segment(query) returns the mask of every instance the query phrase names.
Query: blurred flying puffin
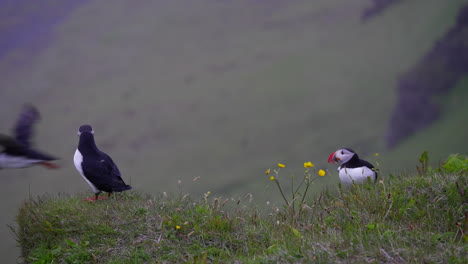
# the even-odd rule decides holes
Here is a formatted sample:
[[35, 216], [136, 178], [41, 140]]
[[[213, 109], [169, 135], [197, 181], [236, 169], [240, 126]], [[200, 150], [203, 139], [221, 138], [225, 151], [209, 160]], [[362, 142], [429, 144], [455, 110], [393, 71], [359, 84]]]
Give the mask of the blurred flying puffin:
[[95, 144], [93, 128], [89, 125], [81, 125], [78, 131], [79, 141], [77, 149], [74, 155], [74, 163], [77, 170], [83, 178], [90, 186], [95, 194], [95, 196], [84, 200], [91, 202], [100, 199], [107, 199], [103, 197], [99, 197], [99, 194], [103, 191], [108, 193], [108, 198], [112, 192], [120, 192], [131, 189], [132, 187], [126, 184], [121, 177], [121, 174], [118, 168], [111, 158], [105, 153], [99, 150]]
[[377, 174], [376, 170], [372, 164], [367, 161], [360, 159], [358, 155], [350, 148], [344, 148], [336, 151], [329, 156], [328, 161], [330, 163], [339, 163], [340, 165], [338, 169], [340, 181], [344, 184], [362, 183], [366, 182], [369, 177], [372, 182], [376, 182]]
[[41, 165], [51, 169], [59, 168], [59, 166], [49, 161], [58, 160], [54, 157], [39, 151], [32, 148], [31, 138], [33, 133], [33, 126], [40, 118], [39, 112], [33, 105], [25, 105], [22, 110], [16, 122], [14, 129], [13, 128], [14, 138], [7, 135], [0, 134], [0, 146], [4, 147], [0, 154], [0, 168], [22, 168], [34, 165]]

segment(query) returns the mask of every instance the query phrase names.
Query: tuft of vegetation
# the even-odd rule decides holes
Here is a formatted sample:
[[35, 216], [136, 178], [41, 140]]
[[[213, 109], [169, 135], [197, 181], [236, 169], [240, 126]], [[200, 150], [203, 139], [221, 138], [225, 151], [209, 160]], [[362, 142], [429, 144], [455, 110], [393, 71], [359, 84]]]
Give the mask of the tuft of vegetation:
[[420, 173], [395, 175], [383, 175], [376, 184], [369, 183], [335, 190], [327, 190], [297, 206], [301, 205], [301, 210], [291, 210], [291, 204], [282, 206], [271, 205], [263, 206], [255, 205], [250, 195], [236, 199], [232, 198], [214, 197], [208, 191], [200, 201], [186, 195], [162, 195], [155, 197], [135, 192], [127, 192], [107, 200], [90, 203], [81, 201], [81, 195], [44, 196], [25, 201], [19, 210], [17, 217], [18, 227], [13, 229], [17, 237], [24, 263], [271, 263], [465, 263], [468, 250], [468, 178], [466, 157], [455, 155], [450, 157], [438, 168], [427, 168], [427, 153], [421, 156]]
[[318, 177], [322, 177], [326, 175], [326, 173], [322, 168], [317, 172], [312, 168], [316, 166], [310, 161], [304, 163], [305, 172], [299, 182], [299, 184], [295, 185], [295, 175], [291, 175], [291, 183], [290, 187], [291, 199], [287, 198], [280, 183], [279, 178], [280, 170], [287, 166], [279, 162], [277, 165], [279, 169], [272, 169], [275, 176], [271, 175], [271, 169], [267, 169], [265, 172], [266, 175], [270, 175], [269, 180], [274, 182], [278, 189], [280, 194], [291, 217], [291, 221], [294, 221], [300, 214], [301, 216], [302, 211], [306, 206], [305, 200], [312, 184]]

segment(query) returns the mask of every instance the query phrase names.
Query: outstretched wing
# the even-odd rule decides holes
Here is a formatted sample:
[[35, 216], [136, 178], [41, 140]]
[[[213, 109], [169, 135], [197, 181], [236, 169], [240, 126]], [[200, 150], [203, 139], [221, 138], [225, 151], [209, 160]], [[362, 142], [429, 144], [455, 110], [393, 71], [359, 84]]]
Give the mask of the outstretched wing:
[[96, 186], [99, 190], [107, 192], [117, 192], [132, 189], [128, 184], [127, 186], [121, 177], [121, 174], [118, 168], [111, 158], [106, 154], [101, 152], [101, 159], [98, 161], [84, 161], [83, 172], [87, 179]]
[[40, 114], [36, 107], [32, 105], [25, 105], [16, 122], [14, 129], [14, 134], [16, 141], [17, 141], [27, 147], [31, 146], [31, 139], [33, 132], [33, 127], [34, 123], [40, 119]]

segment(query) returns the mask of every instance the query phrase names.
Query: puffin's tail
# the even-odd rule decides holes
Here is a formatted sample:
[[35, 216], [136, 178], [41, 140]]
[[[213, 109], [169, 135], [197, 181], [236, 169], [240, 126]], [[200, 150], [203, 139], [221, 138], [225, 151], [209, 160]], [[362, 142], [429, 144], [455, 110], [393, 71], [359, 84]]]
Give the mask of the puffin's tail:
[[116, 192], [120, 192], [132, 189], [133, 188], [129, 185], [124, 185], [122, 186], [121, 186], [113, 188], [113, 191]]

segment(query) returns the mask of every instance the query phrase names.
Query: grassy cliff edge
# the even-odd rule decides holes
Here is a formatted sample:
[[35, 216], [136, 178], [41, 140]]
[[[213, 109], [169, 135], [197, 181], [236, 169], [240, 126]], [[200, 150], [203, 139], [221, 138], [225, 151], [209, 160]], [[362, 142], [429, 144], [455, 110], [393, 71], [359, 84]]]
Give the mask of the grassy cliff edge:
[[293, 214], [286, 206], [258, 205], [248, 196], [237, 199], [231, 198], [213, 197], [208, 192], [201, 200], [195, 200], [188, 195], [162, 195], [155, 197], [135, 192], [130, 192], [90, 204], [82, 201], [82, 195], [45, 196], [25, 201], [19, 209], [17, 218], [18, 226], [13, 228], [22, 252], [22, 260], [26, 263], [350, 263], [466, 263], [468, 248], [468, 176], [465, 157], [455, 159], [455, 167], [465, 166], [460, 170], [447, 166], [448, 162], [435, 169], [428, 168], [422, 155], [421, 164], [416, 174], [385, 175], [376, 183], [325, 191], [308, 200], [299, 214]]

